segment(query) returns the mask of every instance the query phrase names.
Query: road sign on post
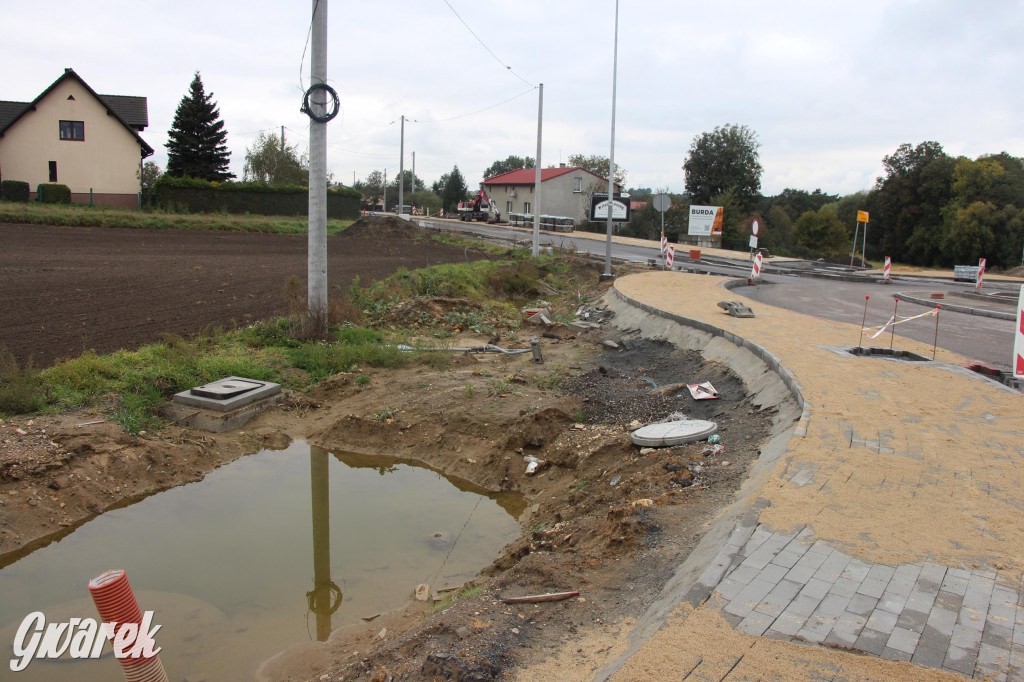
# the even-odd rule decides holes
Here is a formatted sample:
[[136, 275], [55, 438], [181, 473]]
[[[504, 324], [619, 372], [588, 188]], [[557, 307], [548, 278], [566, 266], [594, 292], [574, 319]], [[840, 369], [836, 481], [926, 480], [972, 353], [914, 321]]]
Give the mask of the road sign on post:
[[610, 205], [612, 211], [611, 218], [612, 222], [628, 222], [630, 218], [630, 194], [616, 193], [612, 200], [608, 202], [608, 194], [604, 192], [592, 192], [590, 204], [590, 222], [607, 221]]

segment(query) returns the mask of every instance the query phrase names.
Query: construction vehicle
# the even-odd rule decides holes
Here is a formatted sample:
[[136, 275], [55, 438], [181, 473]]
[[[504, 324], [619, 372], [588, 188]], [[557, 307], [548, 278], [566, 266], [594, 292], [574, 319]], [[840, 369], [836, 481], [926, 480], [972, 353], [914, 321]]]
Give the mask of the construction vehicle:
[[458, 215], [460, 220], [468, 222], [476, 221], [492, 223], [496, 223], [500, 221], [500, 214], [487, 194], [481, 189], [476, 196], [472, 200], [458, 203], [457, 208]]

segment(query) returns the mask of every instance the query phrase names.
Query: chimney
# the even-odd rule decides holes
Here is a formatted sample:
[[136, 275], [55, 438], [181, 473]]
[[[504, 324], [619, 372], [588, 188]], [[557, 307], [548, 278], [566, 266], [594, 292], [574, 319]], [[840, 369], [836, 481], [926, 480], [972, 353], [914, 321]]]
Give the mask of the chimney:
[[560, 163], [559, 166], [561, 168], [565, 168], [566, 166], [566, 164], [564, 163]]

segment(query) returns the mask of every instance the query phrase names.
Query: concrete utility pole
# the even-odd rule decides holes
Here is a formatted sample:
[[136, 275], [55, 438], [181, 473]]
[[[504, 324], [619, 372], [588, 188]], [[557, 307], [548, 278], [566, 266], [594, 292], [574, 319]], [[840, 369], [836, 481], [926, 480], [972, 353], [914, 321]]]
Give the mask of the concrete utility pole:
[[400, 164], [398, 180], [398, 193], [399, 197], [398, 204], [398, 212], [400, 215], [403, 211], [404, 199], [404, 115], [401, 115], [401, 122], [400, 156]]
[[283, 124], [281, 127], [281, 147], [280, 149], [282, 153], [283, 154], [285, 150], [285, 127]]
[[[328, 301], [327, 268], [327, 245], [326, 222], [327, 218], [326, 163], [327, 147], [326, 122], [319, 122], [310, 117], [309, 132], [310, 148], [308, 248], [308, 305], [311, 321], [319, 334], [326, 334]], [[327, 78], [327, 24], [328, 0], [312, 0], [313, 11], [311, 45], [311, 85], [324, 84]], [[321, 116], [326, 112], [325, 96], [322, 100], [310, 103], [313, 113]]]
[[533, 257], [537, 257], [539, 253], [540, 212], [542, 171], [541, 159], [542, 143], [543, 97], [543, 83], [539, 84], [537, 147], [535, 165], [535, 179], [534, 202], [533, 210], [534, 218], [532, 245], [532, 253]]
[[412, 169], [411, 188], [411, 192], [414, 193], [416, 192], [415, 179], [415, 151], [411, 152], [412, 156]]
[[613, 227], [614, 177], [615, 166], [614, 159], [617, 73], [618, 10], [620, 3], [616, 0], [615, 7], [615, 23], [613, 49], [612, 109], [611, 114], [611, 136], [609, 164], [608, 193], [608, 208], [606, 228], [606, 246], [605, 269], [601, 279], [608, 279], [612, 278], [611, 265], [612, 235]]

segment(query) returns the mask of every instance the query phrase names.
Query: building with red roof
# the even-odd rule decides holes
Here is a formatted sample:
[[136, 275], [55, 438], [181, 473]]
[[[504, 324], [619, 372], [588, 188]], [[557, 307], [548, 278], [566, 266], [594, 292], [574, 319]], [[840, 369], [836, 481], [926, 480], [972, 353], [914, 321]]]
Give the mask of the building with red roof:
[[[581, 167], [568, 167], [564, 166], [541, 169], [541, 199], [540, 210], [544, 215], [570, 217], [577, 223], [587, 221], [590, 202], [590, 191], [607, 192], [608, 180]], [[503, 216], [515, 213], [532, 214], [537, 205], [534, 198], [535, 169], [519, 169], [485, 179], [481, 185]], [[616, 191], [621, 191], [621, 187], [616, 184]]]

